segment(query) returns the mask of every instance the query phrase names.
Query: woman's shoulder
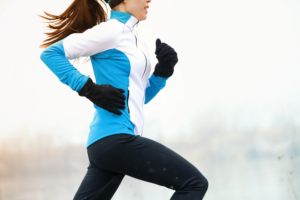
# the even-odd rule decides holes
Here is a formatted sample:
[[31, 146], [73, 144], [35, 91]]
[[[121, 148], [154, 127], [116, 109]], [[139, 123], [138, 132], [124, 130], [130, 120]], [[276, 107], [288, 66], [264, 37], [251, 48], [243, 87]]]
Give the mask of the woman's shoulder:
[[114, 46], [115, 42], [120, 38], [124, 28], [122, 24], [119, 23], [114, 20], [109, 20], [105, 22], [101, 22], [101, 23], [96, 25], [82, 33], [75, 33], [70, 35], [64, 42], [74, 43], [90, 41], [92, 43], [96, 45], [100, 44], [103, 45], [107, 45]]
[[94, 55], [115, 47], [120, 39], [123, 31], [123, 26], [118, 23], [114, 21], [110, 21], [99, 23], [101, 24], [96, 25], [82, 33], [75, 33], [70, 35], [64, 39], [63, 44], [67, 59], [73, 59], [78, 57], [82, 57]]
[[101, 23], [96, 25], [90, 29], [93, 32], [100, 35], [106, 35], [112, 37], [118, 36], [119, 33], [123, 31], [125, 25], [116, 20], [109, 20], [105, 22], [101, 22]]

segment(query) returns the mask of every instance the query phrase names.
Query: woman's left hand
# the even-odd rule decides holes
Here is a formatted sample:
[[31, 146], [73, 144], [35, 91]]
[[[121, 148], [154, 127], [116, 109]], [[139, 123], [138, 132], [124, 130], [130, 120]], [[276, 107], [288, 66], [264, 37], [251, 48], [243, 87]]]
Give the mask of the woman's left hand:
[[168, 77], [172, 76], [173, 72], [174, 72], [174, 68], [178, 61], [178, 57], [176, 52], [172, 47], [165, 43], [161, 43], [161, 40], [158, 38], [156, 41], [156, 52], [155, 50], [156, 58], [157, 58], [159, 62], [156, 64], [154, 74], [155, 76]]

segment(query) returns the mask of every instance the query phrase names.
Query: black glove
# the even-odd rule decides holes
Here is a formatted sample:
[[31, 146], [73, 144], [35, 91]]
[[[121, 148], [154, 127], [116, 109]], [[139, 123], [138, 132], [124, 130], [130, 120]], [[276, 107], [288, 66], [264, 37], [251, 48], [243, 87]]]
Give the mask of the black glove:
[[156, 52], [155, 50], [156, 58], [157, 58], [159, 62], [157, 63], [155, 67], [154, 74], [155, 76], [166, 77], [164, 78], [168, 77], [172, 76], [172, 75], [174, 71], [174, 67], [178, 61], [178, 59], [176, 51], [171, 47], [165, 43], [161, 43], [160, 39], [158, 38], [156, 41]]
[[125, 102], [124, 100], [126, 99], [124, 94], [120, 94], [126, 92], [122, 89], [113, 87], [113, 86], [106, 84], [104, 84], [98, 85], [93, 82], [91, 78], [88, 79], [88, 80], [78, 93], [80, 97], [81, 96], [85, 96], [87, 98], [96, 105], [106, 110], [116, 114], [121, 115], [122, 113], [118, 110], [113, 108], [113, 107], [123, 109], [125, 109]]

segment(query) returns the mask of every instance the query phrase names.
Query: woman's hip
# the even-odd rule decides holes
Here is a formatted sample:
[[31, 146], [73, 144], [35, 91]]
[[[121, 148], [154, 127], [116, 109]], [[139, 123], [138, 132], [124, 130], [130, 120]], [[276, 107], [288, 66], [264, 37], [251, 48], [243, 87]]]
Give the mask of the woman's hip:
[[197, 187], [207, 180], [204, 177], [197, 168], [184, 158], [169, 148], [162, 144], [148, 138], [139, 136], [140, 135], [118, 134], [120, 135], [110, 136], [103, 140], [96, 143], [88, 149], [91, 161], [99, 168], [109, 171], [127, 175], [135, 178], [167, 187], [171, 189], [181, 189], [185, 187]]

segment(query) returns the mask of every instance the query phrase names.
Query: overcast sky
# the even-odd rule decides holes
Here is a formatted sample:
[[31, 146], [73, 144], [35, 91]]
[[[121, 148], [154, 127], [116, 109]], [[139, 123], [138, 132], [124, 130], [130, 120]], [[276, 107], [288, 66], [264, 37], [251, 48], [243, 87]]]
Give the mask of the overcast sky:
[[[291, 102], [300, 108], [300, 13], [300, 2], [296, 0], [158, 0], [152, 0], [148, 13], [148, 18], [140, 23], [136, 29], [140, 37], [147, 43], [151, 55], [152, 73], [157, 60], [154, 53], [155, 49], [155, 42], [157, 38], [173, 47], [178, 53], [179, 61], [175, 68], [174, 74], [167, 82], [166, 86], [145, 108], [146, 125], [144, 135], [154, 138], [163, 135], [167, 137], [181, 136], [182, 132], [191, 130], [196, 117], [205, 110], [212, 107], [226, 113], [229, 109], [248, 113], [256, 110], [254, 114], [247, 118], [248, 122], [257, 122], [257, 113], [268, 112], [281, 106], [281, 102]], [[39, 46], [46, 37], [46, 23], [36, 15], [44, 11], [56, 15], [60, 14], [71, 4], [73, 0], [54, 0], [50, 1], [42, 0], [0, 0], [0, 137], [7, 137], [20, 132], [32, 137], [37, 134], [50, 133], [62, 141], [67, 141], [86, 144], [89, 125], [93, 118], [94, 108], [89, 100], [79, 96], [66, 85], [62, 84], [58, 79], [40, 59], [40, 55], [43, 50]], [[90, 61], [85, 64], [80, 63], [74, 65], [79, 71], [95, 80]], [[267, 105], [272, 105], [269, 110], [263, 109]], [[300, 120], [295, 118], [291, 120]]]

